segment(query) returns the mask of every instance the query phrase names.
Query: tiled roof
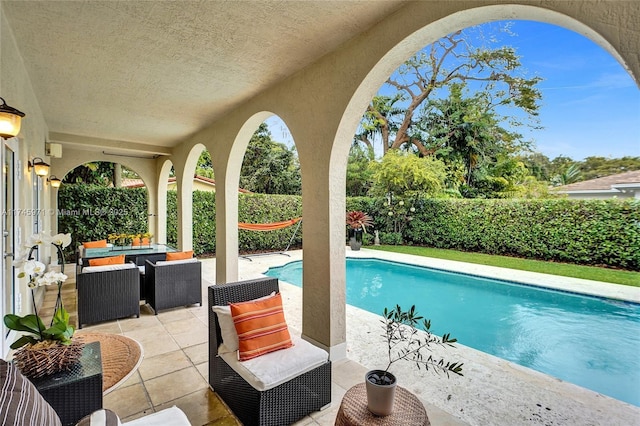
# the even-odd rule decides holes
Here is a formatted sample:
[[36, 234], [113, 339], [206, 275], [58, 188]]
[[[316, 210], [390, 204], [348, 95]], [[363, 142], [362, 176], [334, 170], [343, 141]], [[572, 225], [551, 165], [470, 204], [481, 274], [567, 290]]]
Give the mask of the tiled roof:
[[557, 191], [563, 192], [576, 191], [593, 191], [612, 190], [614, 186], [623, 185], [636, 184], [640, 186], [640, 170], [638, 170], [594, 179], [575, 183], [554, 188]]
[[[135, 188], [144, 187], [145, 185], [142, 179], [128, 179], [124, 178], [126, 179], [122, 179], [122, 187], [129, 188]], [[215, 180], [203, 176], [195, 175], [193, 180], [202, 182], [202, 183], [210, 185], [214, 187], [216, 186]], [[173, 183], [176, 181], [176, 177], [169, 177], [167, 183]], [[250, 193], [252, 192], [245, 189], [240, 188], [238, 192], [245, 193]]]

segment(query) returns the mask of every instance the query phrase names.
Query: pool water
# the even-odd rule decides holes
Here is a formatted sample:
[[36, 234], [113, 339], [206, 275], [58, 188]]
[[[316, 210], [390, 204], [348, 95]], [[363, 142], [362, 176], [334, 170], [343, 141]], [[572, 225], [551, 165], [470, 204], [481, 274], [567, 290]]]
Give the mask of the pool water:
[[[417, 312], [431, 321], [432, 332], [439, 335], [448, 332], [462, 344], [629, 403], [640, 406], [640, 305], [559, 291], [376, 259], [347, 259], [346, 303], [380, 315], [385, 307], [392, 308], [397, 304], [406, 309], [415, 303]], [[295, 261], [283, 266], [269, 269], [267, 275], [298, 286], [302, 286], [302, 261]]]

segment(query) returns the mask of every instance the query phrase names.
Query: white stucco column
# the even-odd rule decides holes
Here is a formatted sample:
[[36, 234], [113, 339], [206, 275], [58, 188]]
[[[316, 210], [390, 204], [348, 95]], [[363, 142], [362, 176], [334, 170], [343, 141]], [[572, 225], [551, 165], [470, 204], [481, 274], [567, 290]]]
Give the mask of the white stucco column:
[[230, 282], [234, 282], [238, 280], [238, 194], [237, 179], [229, 178], [228, 174], [222, 173], [218, 174], [216, 170], [216, 284]]
[[192, 196], [192, 179], [185, 179], [183, 173], [177, 174], [177, 179], [176, 183], [177, 193], [177, 214], [178, 218], [177, 223], [178, 227], [177, 231], [178, 235], [178, 249], [183, 251], [192, 250], [193, 246], [193, 232], [192, 219], [193, 215]]

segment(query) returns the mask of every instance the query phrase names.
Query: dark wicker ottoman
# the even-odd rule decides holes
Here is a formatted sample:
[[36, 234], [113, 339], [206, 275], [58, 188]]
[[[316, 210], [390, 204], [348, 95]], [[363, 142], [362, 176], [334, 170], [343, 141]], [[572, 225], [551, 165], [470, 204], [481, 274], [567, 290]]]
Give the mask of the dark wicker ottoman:
[[85, 345], [82, 356], [70, 371], [65, 371], [41, 378], [31, 380], [45, 400], [51, 405], [61, 419], [63, 425], [74, 425], [83, 417], [103, 407], [102, 376], [102, 367], [100, 347], [100, 342], [93, 342]]

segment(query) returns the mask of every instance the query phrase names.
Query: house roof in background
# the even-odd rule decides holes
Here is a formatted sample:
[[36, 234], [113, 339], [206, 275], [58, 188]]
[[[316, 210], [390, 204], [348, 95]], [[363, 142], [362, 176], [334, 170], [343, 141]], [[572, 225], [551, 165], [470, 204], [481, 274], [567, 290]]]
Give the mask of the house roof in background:
[[[122, 179], [122, 187], [129, 188], [135, 188], [146, 187], [142, 179], [126, 179]], [[198, 175], [194, 175], [194, 181], [200, 182], [204, 184], [209, 185], [215, 188], [216, 184], [214, 179], [213, 179]], [[167, 181], [168, 184], [175, 183], [176, 181], [176, 177], [169, 177]], [[239, 188], [239, 192], [244, 193], [250, 193], [252, 192], [245, 189]]]
[[589, 180], [575, 183], [554, 188], [555, 191], [563, 193], [574, 192], [578, 191], [585, 192], [617, 191], [624, 189], [640, 189], [640, 170], [637, 170]]

